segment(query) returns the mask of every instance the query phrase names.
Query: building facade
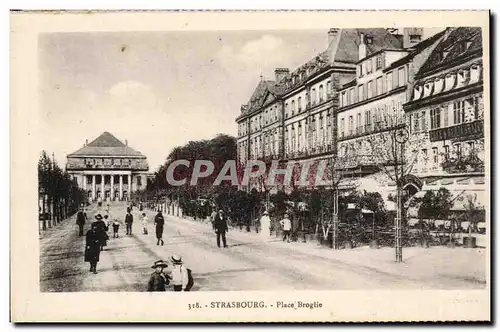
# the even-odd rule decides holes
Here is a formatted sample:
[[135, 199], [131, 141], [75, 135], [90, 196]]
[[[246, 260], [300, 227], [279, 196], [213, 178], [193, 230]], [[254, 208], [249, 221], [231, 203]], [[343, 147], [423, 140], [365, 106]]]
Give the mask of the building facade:
[[[412, 173], [425, 181], [425, 190], [436, 190], [443, 187], [448, 189], [456, 196], [473, 196], [478, 205], [484, 205], [485, 181], [484, 113], [483, 90], [482, 33], [480, 28], [461, 28], [446, 29], [445, 35], [430, 56], [429, 59], [416, 75], [415, 82], [409, 101], [403, 106], [409, 122], [411, 143], [418, 146], [418, 162]], [[459, 210], [466, 200], [458, 198], [454, 208]]]
[[[363, 77], [361, 70], [368, 70], [365, 63], [359, 64], [360, 60], [367, 58], [383, 50], [392, 50], [396, 53], [404, 48], [405, 42], [412, 43], [417, 36], [410, 37], [411, 31], [406, 29], [402, 35], [386, 29], [329, 29], [327, 36], [327, 45], [326, 50], [290, 73], [289, 69], [279, 68], [275, 70], [275, 81], [261, 81], [252, 95], [249, 102], [241, 107], [241, 115], [235, 120], [238, 124], [238, 157], [241, 163], [249, 159], [276, 159], [301, 163], [331, 159], [332, 155], [337, 155], [339, 122], [338, 111], [341, 102], [340, 89], [350, 82], [356, 82], [357, 73]], [[390, 58], [393, 53], [387, 53]], [[359, 87], [353, 87], [356, 91]]]
[[67, 156], [66, 170], [84, 191], [87, 193], [89, 201], [115, 201], [128, 200], [133, 192], [145, 189], [147, 184], [148, 165], [146, 156], [128, 146], [128, 142], [125, 140], [125, 144], [108, 132], [105, 132], [90, 143], [86, 142], [82, 148]]

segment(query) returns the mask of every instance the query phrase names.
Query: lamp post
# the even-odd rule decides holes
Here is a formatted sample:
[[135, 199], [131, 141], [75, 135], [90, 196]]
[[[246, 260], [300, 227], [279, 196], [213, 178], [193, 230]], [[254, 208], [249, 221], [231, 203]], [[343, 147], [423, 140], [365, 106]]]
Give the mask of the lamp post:
[[[409, 133], [405, 127], [397, 129], [394, 133], [394, 138], [395, 142], [399, 145], [400, 155], [400, 160], [398, 163], [397, 148], [395, 155], [395, 175], [397, 190], [397, 216], [395, 219], [395, 244], [396, 262], [402, 262], [402, 219], [403, 215], [402, 210], [403, 209], [402, 202], [402, 179], [404, 175], [404, 166], [405, 162], [404, 155], [404, 151], [405, 145], [409, 138]], [[401, 167], [401, 174], [398, 174], [399, 171], [399, 167]]]

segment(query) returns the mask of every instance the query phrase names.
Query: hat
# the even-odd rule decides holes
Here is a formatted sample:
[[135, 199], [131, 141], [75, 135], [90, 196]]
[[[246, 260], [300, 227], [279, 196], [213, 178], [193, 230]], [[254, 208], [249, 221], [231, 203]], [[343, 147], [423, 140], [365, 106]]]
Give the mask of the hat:
[[170, 257], [170, 261], [171, 260], [173, 264], [179, 265], [182, 264], [182, 257], [178, 255], [173, 255]]
[[95, 219], [100, 220], [104, 219], [103, 218], [101, 214], [97, 214], [95, 217]]
[[225, 212], [221, 209], [217, 212], [221, 213]]
[[107, 215], [105, 215], [104, 218], [106, 219], [110, 216]]
[[264, 215], [268, 215], [268, 211], [264, 211], [263, 213]]
[[167, 263], [162, 260], [158, 260], [157, 262], [156, 260], [152, 266], [153, 270], [154, 269], [158, 267], [167, 267], [168, 265]]
[[286, 212], [284, 215], [285, 218], [289, 216]]

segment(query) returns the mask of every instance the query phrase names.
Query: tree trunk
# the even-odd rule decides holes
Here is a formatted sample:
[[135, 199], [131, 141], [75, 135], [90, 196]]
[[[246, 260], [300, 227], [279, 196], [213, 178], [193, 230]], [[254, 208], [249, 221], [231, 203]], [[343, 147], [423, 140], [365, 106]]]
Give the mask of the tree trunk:
[[46, 212], [46, 196], [47, 195], [43, 194], [42, 203], [43, 203], [42, 210], [42, 230], [46, 230], [47, 229]]

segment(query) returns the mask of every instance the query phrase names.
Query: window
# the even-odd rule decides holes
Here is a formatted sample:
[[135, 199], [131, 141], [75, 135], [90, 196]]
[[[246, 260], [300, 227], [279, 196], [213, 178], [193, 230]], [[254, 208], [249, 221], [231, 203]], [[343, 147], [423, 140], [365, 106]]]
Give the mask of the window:
[[475, 147], [474, 142], [470, 142], [466, 143], [468, 144], [468, 152], [469, 154], [473, 154], [475, 151]]
[[480, 67], [476, 65], [475, 65], [471, 67], [471, 77], [470, 84], [478, 82], [480, 77]]
[[422, 35], [412, 34], [410, 35], [409, 36], [410, 44], [415, 44], [420, 42], [422, 37]]
[[379, 95], [384, 93], [383, 88], [383, 81], [382, 77], [381, 77], [377, 78], [376, 94]]
[[361, 64], [358, 65], [358, 69], [359, 77], [360, 77], [364, 76], [363, 69], [363, 65]]
[[350, 102], [351, 103], [355, 103], [355, 90], [356, 89], [352, 88], [349, 90]]
[[367, 62], [366, 60], [366, 70], [367, 74], [368, 74], [372, 72], [372, 61], [370, 58]]
[[465, 52], [470, 46], [472, 44], [471, 41], [465, 40], [467, 41], [462, 41], [458, 44], [459, 54], [461, 54]]
[[454, 125], [455, 124], [459, 124], [463, 122], [464, 122], [465, 114], [465, 101], [458, 101], [453, 103]]
[[427, 149], [422, 149], [422, 161], [425, 163], [427, 163], [428, 158], [427, 153]]
[[383, 55], [381, 54], [376, 57], [376, 69], [378, 70], [383, 68]]
[[392, 90], [392, 80], [393, 76], [392, 72], [388, 72], [386, 75], [386, 90], [388, 91]]
[[328, 96], [331, 92], [331, 81], [327, 81], [326, 88], [326, 92]]
[[371, 130], [372, 118], [371, 114], [371, 110], [366, 110], [365, 113], [365, 131], [368, 132]]
[[358, 99], [359, 101], [363, 101], [364, 99], [364, 97], [363, 90], [364, 92], [363, 85], [359, 85], [358, 88]]
[[323, 102], [324, 98], [324, 96], [323, 85], [320, 85], [319, 88], [318, 92], [319, 94], [319, 102]]
[[143, 177], [139, 176], [137, 178], [137, 187], [141, 187], [142, 185], [142, 178]]
[[454, 147], [454, 151], [456, 156], [458, 157], [462, 155], [462, 147], [460, 143], [457, 143], [453, 145]]
[[357, 128], [356, 131], [357, 129], [357, 134], [360, 134], [361, 132], [362, 125], [361, 118], [361, 113], [357, 113], [356, 124]]
[[88, 184], [92, 184], [92, 176], [87, 175], [86, 177], [87, 183]]
[[291, 115], [294, 116], [295, 112], [295, 101], [292, 101], [291, 104]]
[[341, 93], [341, 107], [343, 107], [347, 105], [346, 91], [345, 93], [345, 91]]
[[345, 127], [345, 122], [344, 118], [341, 118], [340, 123], [340, 136], [341, 138], [344, 137]]
[[353, 135], [354, 131], [353, 116], [349, 116], [349, 120], [348, 127], [349, 125], [348, 131], [349, 129], [349, 135]]
[[373, 89], [373, 81], [369, 81], [367, 85], [367, 97], [368, 99], [373, 97], [374, 96]]
[[442, 146], [444, 147], [444, 155], [445, 159], [448, 159], [449, 157], [449, 146], [447, 145]]
[[316, 91], [314, 87], [312, 90], [311, 97], [311, 101], [313, 105], [316, 104]]
[[413, 131], [416, 132], [420, 131], [420, 123], [418, 113], [415, 113], [413, 117], [414, 122], [413, 123]]
[[434, 108], [436, 109], [431, 109], [430, 113], [431, 119], [431, 128], [429, 129], [433, 129], [440, 128], [441, 124], [441, 109], [439, 108]]
[[302, 110], [302, 101], [301, 97], [298, 97], [298, 112], [300, 113]]
[[421, 129], [422, 131], [426, 131], [427, 129], [426, 112], [427, 111], [422, 111], [421, 116]]
[[447, 127], [448, 125], [448, 105], [443, 105], [442, 107], [441, 105], [443, 117], [443, 127]]
[[288, 103], [285, 103], [285, 118], [286, 118], [290, 117], [288, 115]]
[[432, 149], [433, 157], [433, 162], [435, 165], [438, 164], [438, 149], [437, 147], [433, 147]]
[[368, 85], [370, 84], [366, 84], [364, 85], [363, 94], [363, 100], [366, 100], [367, 99], [368, 91]]
[[405, 69], [404, 67], [398, 69], [398, 87], [404, 86], [406, 84]]

